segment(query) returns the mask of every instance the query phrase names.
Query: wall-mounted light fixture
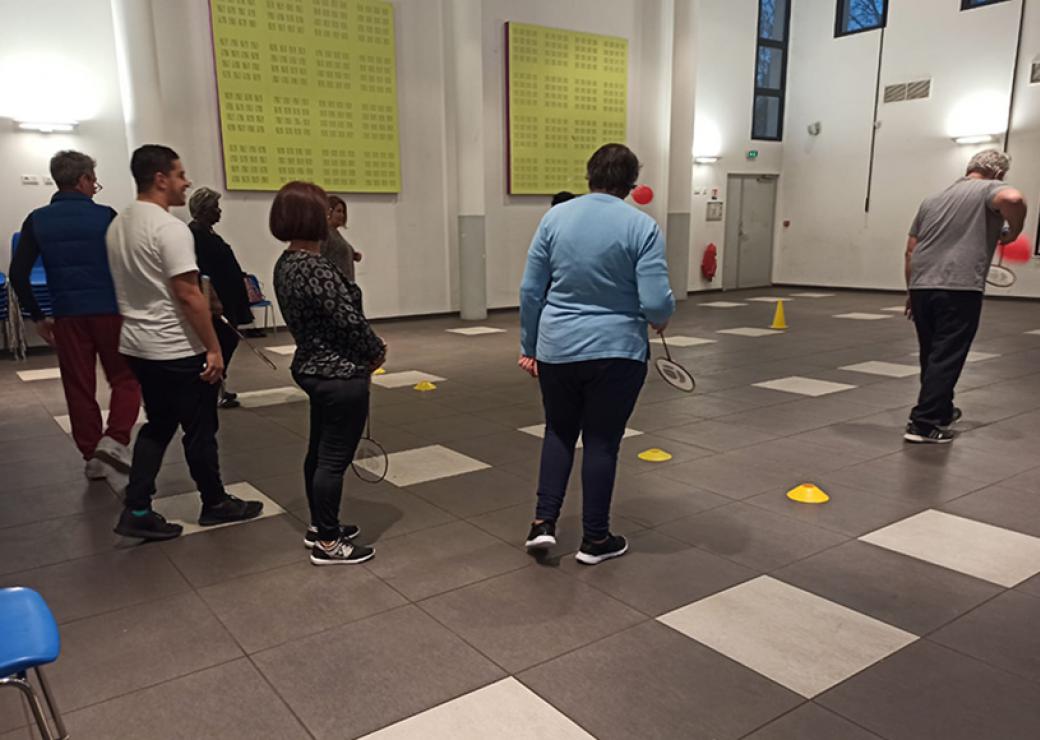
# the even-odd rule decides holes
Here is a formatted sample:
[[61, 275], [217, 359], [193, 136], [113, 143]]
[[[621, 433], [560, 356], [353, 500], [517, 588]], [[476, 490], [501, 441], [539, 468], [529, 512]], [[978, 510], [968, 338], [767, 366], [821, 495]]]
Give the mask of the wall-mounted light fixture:
[[954, 142], [961, 145], [974, 145], [992, 142], [995, 140], [995, 136], [991, 134], [982, 134], [978, 135], [970, 135], [953, 137]]
[[43, 133], [66, 133], [73, 132], [78, 125], [78, 121], [47, 122], [35, 121], [15, 121], [17, 129], [24, 131], [31, 131]]
[[697, 164], [713, 164], [719, 161], [720, 156], [695, 156], [693, 161]]

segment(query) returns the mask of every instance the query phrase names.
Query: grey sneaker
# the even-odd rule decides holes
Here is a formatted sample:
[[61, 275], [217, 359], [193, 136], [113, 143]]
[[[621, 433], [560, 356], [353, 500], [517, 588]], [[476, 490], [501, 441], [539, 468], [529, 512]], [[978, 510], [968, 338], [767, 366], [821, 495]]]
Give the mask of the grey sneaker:
[[124, 473], [128, 473], [130, 471], [132, 459], [132, 454], [129, 447], [118, 442], [110, 437], [105, 436], [101, 438], [94, 452], [94, 457], [117, 470]]
[[318, 541], [311, 550], [310, 559], [312, 563], [317, 566], [347, 564], [358, 564], [370, 560], [374, 555], [374, 550], [369, 547], [353, 544], [347, 540], [340, 538], [328, 549]]

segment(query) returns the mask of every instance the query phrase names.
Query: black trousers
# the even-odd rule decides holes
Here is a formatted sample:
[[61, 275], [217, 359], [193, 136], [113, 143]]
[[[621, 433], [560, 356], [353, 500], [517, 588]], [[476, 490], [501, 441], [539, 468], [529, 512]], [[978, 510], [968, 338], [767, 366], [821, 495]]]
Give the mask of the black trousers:
[[624, 431], [646, 377], [647, 367], [645, 362], [617, 358], [562, 364], [539, 363], [539, 379], [546, 419], [546, 431], [542, 449], [536, 519], [556, 522], [560, 513], [573, 463], [575, 446], [580, 434], [584, 447], [582, 473], [584, 538], [591, 540], [601, 540], [609, 534], [610, 507], [616, 473], [618, 451]]
[[295, 381], [308, 394], [310, 403], [310, 429], [308, 450], [304, 465], [305, 488], [311, 515], [311, 524], [317, 528], [319, 540], [335, 541], [340, 535], [339, 511], [341, 502], [344, 474], [348, 465], [352, 462], [368, 416], [369, 388], [368, 378], [336, 379], [294, 374]]
[[979, 324], [983, 294], [976, 291], [910, 290], [910, 298], [912, 314], [918, 337], [921, 369], [921, 388], [917, 404], [910, 413], [911, 422], [927, 430], [948, 423], [953, 413], [954, 389], [962, 371]]
[[126, 494], [125, 505], [134, 510], [149, 509], [156, 490], [155, 482], [166, 450], [178, 427], [183, 430], [183, 444], [189, 471], [200, 492], [204, 505], [216, 504], [227, 496], [221, 479], [216, 435], [218, 428], [217, 403], [218, 386], [204, 382], [199, 377], [204, 368], [205, 354], [175, 360], [157, 361], [125, 356], [141, 387], [147, 418], [147, 422], [139, 432], [134, 446], [132, 464]]

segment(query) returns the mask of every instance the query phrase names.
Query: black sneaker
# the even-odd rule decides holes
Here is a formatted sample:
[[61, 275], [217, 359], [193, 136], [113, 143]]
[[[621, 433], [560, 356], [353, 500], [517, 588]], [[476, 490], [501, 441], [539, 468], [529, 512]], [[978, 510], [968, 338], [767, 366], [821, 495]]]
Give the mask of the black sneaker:
[[200, 526], [209, 526], [252, 519], [262, 514], [263, 503], [259, 501], [245, 501], [229, 494], [224, 500], [217, 504], [208, 506], [204, 504], [198, 522]]
[[147, 514], [140, 516], [135, 516], [130, 509], [124, 509], [115, 528], [114, 532], [122, 536], [147, 540], [169, 540], [177, 537], [183, 532], [180, 525], [168, 523], [162, 515], [150, 510]]
[[944, 420], [939, 426], [942, 428], [948, 428], [954, 424], [962, 418], [962, 410], [954, 406], [952, 414], [949, 420]]
[[529, 534], [525, 543], [525, 547], [529, 549], [547, 549], [557, 544], [555, 523], [547, 521], [539, 524], [532, 524]]
[[237, 394], [227, 394], [218, 401], [218, 407], [222, 409], [231, 409], [240, 407], [241, 403], [237, 399]]
[[315, 565], [359, 564], [374, 558], [374, 550], [369, 547], [353, 544], [347, 540], [341, 538], [335, 542], [331, 548], [327, 549], [318, 542], [312, 549], [309, 560]]
[[946, 444], [954, 441], [954, 433], [948, 430], [933, 426], [930, 430], [911, 422], [907, 424], [906, 430], [903, 436], [904, 440], [911, 443], [940, 444]]
[[[357, 525], [343, 524], [340, 527], [341, 538], [347, 540], [352, 540], [360, 534], [360, 529]], [[318, 529], [312, 525], [307, 528], [304, 539], [304, 546], [309, 549], [314, 547], [318, 537]]]
[[581, 546], [575, 558], [578, 562], [588, 565], [598, 564], [606, 560], [624, 555], [629, 548], [626, 539], [621, 536], [609, 535], [603, 542], [595, 543], [583, 539]]

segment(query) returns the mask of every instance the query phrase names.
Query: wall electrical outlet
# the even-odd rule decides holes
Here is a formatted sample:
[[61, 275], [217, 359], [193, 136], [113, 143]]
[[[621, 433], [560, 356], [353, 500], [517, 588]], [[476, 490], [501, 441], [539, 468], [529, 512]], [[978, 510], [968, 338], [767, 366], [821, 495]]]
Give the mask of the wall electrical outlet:
[[21, 185], [40, 185], [40, 179], [37, 175], [23, 174], [21, 177]]

